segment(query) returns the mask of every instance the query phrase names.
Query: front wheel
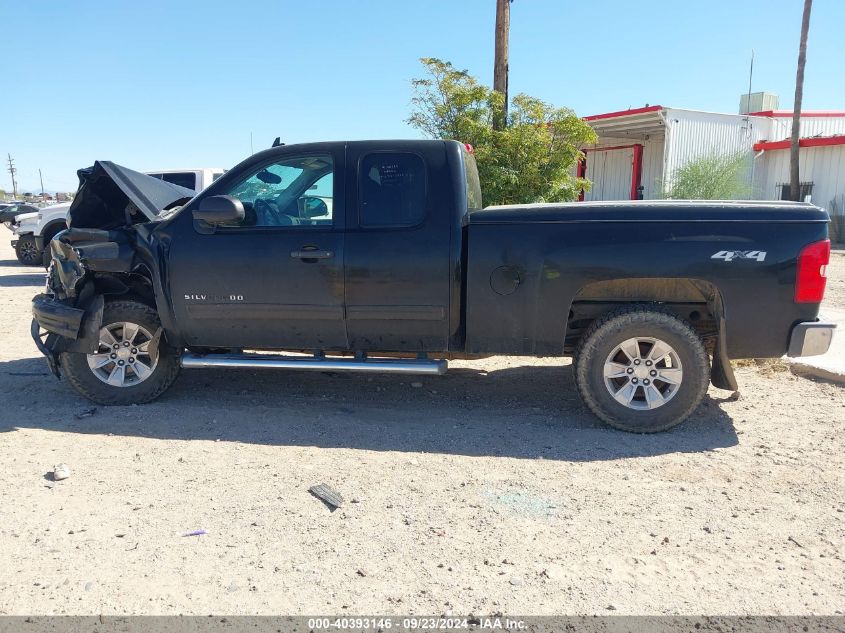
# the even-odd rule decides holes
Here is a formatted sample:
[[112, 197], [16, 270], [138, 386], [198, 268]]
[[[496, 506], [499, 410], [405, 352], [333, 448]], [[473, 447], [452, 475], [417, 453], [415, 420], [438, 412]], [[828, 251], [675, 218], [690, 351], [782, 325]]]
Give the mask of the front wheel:
[[144, 403], [153, 400], [171, 386], [179, 373], [180, 365], [177, 351], [155, 337], [161, 327], [157, 314], [151, 307], [136, 301], [119, 301], [105, 304], [97, 351], [92, 354], [64, 352], [60, 356], [60, 364], [70, 383], [77, 392], [96, 403], [106, 405], [123, 405]]
[[576, 353], [575, 370], [576, 385], [585, 404], [601, 419], [613, 427], [630, 432], [649, 433], [667, 430], [679, 424], [693, 412], [703, 399], [709, 384], [709, 362], [702, 341], [689, 325], [673, 314], [644, 306], [631, 306], [614, 311], [595, 321], [586, 332]]
[[37, 246], [33, 235], [29, 234], [20, 236], [15, 246], [16, 257], [20, 263], [29, 266], [38, 265], [42, 260], [42, 255]]

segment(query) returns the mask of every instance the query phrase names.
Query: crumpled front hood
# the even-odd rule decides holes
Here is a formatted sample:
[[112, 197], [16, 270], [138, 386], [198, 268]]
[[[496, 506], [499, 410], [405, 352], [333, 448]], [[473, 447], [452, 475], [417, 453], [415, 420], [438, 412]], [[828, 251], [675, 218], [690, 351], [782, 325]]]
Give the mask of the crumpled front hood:
[[74, 228], [114, 229], [157, 220], [161, 212], [181, 201], [186, 201], [196, 195], [193, 191], [115, 164], [109, 161], [97, 161], [92, 167], [78, 170], [80, 186], [68, 212], [68, 226]]

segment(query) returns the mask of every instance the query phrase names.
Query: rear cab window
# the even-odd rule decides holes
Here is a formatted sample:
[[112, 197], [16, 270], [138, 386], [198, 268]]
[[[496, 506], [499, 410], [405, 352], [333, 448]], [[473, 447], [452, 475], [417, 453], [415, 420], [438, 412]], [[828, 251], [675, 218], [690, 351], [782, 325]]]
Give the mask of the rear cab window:
[[422, 156], [409, 152], [376, 152], [365, 155], [360, 161], [359, 174], [359, 222], [361, 227], [376, 228], [393, 228], [418, 226], [424, 221], [426, 210], [427, 188], [426, 166]]
[[467, 205], [468, 211], [479, 210], [483, 208], [480, 181], [475, 156], [464, 146], [462, 149], [462, 153], [464, 165]]

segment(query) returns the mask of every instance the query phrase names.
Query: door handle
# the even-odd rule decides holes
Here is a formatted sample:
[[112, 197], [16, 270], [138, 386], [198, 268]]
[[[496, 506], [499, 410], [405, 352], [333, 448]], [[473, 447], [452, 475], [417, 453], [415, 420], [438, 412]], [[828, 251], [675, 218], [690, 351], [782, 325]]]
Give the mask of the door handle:
[[324, 250], [310, 249], [304, 248], [306, 249], [295, 251], [291, 251], [290, 258], [307, 260], [310, 259], [314, 260], [323, 259], [329, 259], [333, 257], [334, 253], [332, 251]]

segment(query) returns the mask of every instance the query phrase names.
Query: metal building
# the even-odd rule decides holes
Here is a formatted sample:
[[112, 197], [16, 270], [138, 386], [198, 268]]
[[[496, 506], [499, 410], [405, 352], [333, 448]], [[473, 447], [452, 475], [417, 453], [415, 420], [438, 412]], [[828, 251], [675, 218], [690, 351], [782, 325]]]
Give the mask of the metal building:
[[[789, 196], [789, 140], [793, 113], [773, 110], [741, 114], [721, 114], [656, 105], [584, 117], [600, 138], [595, 146], [584, 148], [586, 160], [578, 166], [578, 174], [592, 181], [592, 189], [581, 196], [582, 200], [660, 199], [669, 188], [678, 169], [696, 158], [714, 154], [728, 155], [740, 152], [748, 154], [750, 165], [748, 177], [753, 199], [780, 199]], [[818, 206], [829, 207], [832, 200], [839, 198], [845, 204], [845, 111], [802, 112], [801, 123], [800, 161], [802, 193]]]

